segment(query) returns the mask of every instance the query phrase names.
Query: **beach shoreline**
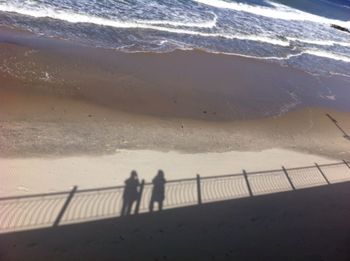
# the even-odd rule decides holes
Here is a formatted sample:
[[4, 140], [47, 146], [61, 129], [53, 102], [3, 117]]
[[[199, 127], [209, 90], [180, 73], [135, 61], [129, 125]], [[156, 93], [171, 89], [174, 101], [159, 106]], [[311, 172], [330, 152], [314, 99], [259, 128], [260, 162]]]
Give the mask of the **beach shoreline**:
[[164, 117], [200, 119], [208, 121], [226, 121], [252, 119], [281, 115], [289, 111], [309, 107], [324, 107], [344, 111], [350, 111], [350, 106], [346, 97], [350, 97], [350, 79], [340, 76], [330, 76], [312, 75], [300, 70], [268, 61], [221, 54], [215, 54], [197, 50], [185, 51], [178, 50], [170, 53], [125, 53], [113, 50], [85, 47], [64, 40], [42, 37], [2, 28], [0, 55], [3, 61], [1, 68], [2, 87], [56, 94], [64, 96], [83, 98], [101, 105], [131, 113]]

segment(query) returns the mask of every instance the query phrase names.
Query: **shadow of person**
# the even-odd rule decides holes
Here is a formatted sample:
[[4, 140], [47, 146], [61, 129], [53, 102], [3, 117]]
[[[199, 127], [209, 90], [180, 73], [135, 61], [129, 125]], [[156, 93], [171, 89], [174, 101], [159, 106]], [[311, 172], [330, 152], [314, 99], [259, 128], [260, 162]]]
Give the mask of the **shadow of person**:
[[166, 181], [164, 176], [164, 172], [161, 170], [159, 170], [156, 176], [152, 179], [153, 187], [152, 194], [149, 207], [149, 211], [152, 212], [153, 212], [154, 207], [154, 203], [157, 202], [159, 211], [161, 211], [163, 207], [163, 202], [165, 198], [165, 185]]
[[134, 169], [131, 173], [129, 178], [125, 180], [125, 186], [123, 194], [123, 203], [121, 211], [121, 216], [126, 216], [131, 214], [132, 207], [134, 202], [138, 199], [139, 193], [138, 188], [140, 184], [137, 173]]

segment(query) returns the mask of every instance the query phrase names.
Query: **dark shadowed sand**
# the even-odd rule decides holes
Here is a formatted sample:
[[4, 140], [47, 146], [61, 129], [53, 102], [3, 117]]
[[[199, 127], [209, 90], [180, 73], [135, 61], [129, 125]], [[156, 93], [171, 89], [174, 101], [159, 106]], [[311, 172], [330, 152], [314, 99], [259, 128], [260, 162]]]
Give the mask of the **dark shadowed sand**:
[[125, 218], [118, 218], [101, 221], [7, 234], [0, 235], [0, 260], [170, 260], [286, 260], [301, 261], [340, 260], [347, 261], [350, 257], [350, 213], [349, 209], [350, 183], [340, 184], [256, 197], [215, 203], [192, 207], [167, 210], [161, 213], [147, 214]]

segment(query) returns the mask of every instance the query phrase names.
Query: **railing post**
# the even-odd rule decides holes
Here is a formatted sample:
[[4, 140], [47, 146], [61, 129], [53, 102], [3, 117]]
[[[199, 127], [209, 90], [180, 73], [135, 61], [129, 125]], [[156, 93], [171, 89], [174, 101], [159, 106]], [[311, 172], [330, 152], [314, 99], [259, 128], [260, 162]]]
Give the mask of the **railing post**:
[[201, 189], [200, 179], [200, 175], [198, 173], [196, 177], [197, 185], [197, 189], [198, 203], [199, 205], [202, 204]]
[[57, 227], [59, 224], [63, 216], [71, 201], [74, 195], [77, 190], [77, 186], [74, 186], [70, 193], [69, 194], [56, 219], [53, 224], [53, 227]]
[[247, 173], [243, 168], [243, 173], [247, 186], [249, 193], [250, 196], [254, 196], [253, 195], [250, 185], [247, 174]]
[[145, 181], [143, 180], [142, 179], [140, 186], [139, 194], [136, 205], [135, 210], [135, 212], [133, 213], [138, 214], [139, 212], [140, 205], [141, 203], [142, 195], [144, 188]]
[[343, 160], [344, 163], [350, 170], [350, 166], [347, 161]]
[[320, 167], [316, 162], [315, 165], [318, 169], [321, 174], [326, 181], [328, 185], [329, 184], [331, 183], [329, 181], [323, 172]]
[[290, 178], [286, 169], [283, 165], [282, 168], [291, 186], [293, 190], [297, 190], [296, 189], [293, 183], [292, 182], [291, 178]]

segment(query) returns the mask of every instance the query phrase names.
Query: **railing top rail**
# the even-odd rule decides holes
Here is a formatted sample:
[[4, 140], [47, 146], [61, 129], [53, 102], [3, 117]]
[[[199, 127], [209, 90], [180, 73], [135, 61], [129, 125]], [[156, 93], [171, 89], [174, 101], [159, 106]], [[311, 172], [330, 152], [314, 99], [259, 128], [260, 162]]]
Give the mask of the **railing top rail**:
[[[285, 167], [285, 168], [287, 171], [292, 170], [299, 170], [306, 169], [304, 170], [309, 169], [315, 169], [316, 167], [315, 165], [311, 165], [311, 166], [296, 167], [288, 168], [290, 167]], [[319, 166], [321, 166], [320, 164]]]
[[109, 190], [122, 189], [125, 187], [122, 185], [120, 186], [112, 186], [108, 187], [96, 188], [87, 189], [77, 190], [76, 193], [92, 192], [104, 191]]
[[212, 176], [204, 176], [202, 177], [201, 175], [201, 180], [206, 179], [210, 179], [221, 178], [232, 177], [239, 176], [243, 176], [243, 173], [238, 173], [234, 174], [227, 174]]
[[47, 193], [39, 194], [24, 195], [16, 196], [4, 197], [0, 198], [0, 201], [10, 200], [14, 200], [28, 198], [38, 198], [42, 197], [51, 196], [66, 195], [70, 193], [72, 191], [62, 191], [60, 192]]
[[[196, 181], [196, 178], [187, 178], [185, 179], [181, 179], [171, 180], [167, 180], [166, 182], [167, 184], [172, 183], [188, 182], [189, 181]], [[153, 183], [151, 182], [145, 182], [144, 186], [145, 185], [146, 186], [153, 185]]]
[[[205, 179], [222, 178], [229, 177], [240, 176], [243, 174], [241, 173], [238, 173], [234, 174], [227, 174], [212, 176], [205, 176], [201, 177], [201, 179]], [[262, 174], [278, 172], [282, 171], [282, 167], [281, 169], [276, 169], [260, 171], [254, 171], [250, 172], [246, 171], [247, 174], [250, 175]], [[289, 168], [285, 168], [286, 170], [290, 170], [309, 169], [316, 168], [315, 164], [314, 165], [308, 166]], [[331, 166], [335, 166], [344, 164], [344, 162], [337, 162], [335, 163], [331, 163], [321, 164], [317, 164], [321, 167]], [[349, 163], [349, 161], [344, 161], [347, 163]]]
[[344, 165], [344, 162], [340, 162], [338, 163], [333, 163], [321, 164], [317, 164], [321, 167], [329, 166]]
[[261, 171], [256, 171], [250, 172], [246, 171], [247, 175], [252, 175], [263, 174], [270, 173], [279, 172], [283, 171], [282, 168], [280, 169], [276, 169]]
[[[192, 181], [196, 181], [196, 178], [184, 178], [186, 179], [181, 179], [171, 180], [167, 181], [167, 183], [171, 183], [182, 182]], [[148, 184], [153, 184], [151, 183], [145, 183]]]
[[[316, 166], [314, 165], [310, 165], [312, 166], [299, 167], [285, 168], [288, 170], [294, 170], [309, 169], [316, 168]], [[318, 164], [318, 166], [323, 167], [331, 166], [344, 165], [344, 162], [338, 162], [336, 163], [330, 163], [322, 164]]]

